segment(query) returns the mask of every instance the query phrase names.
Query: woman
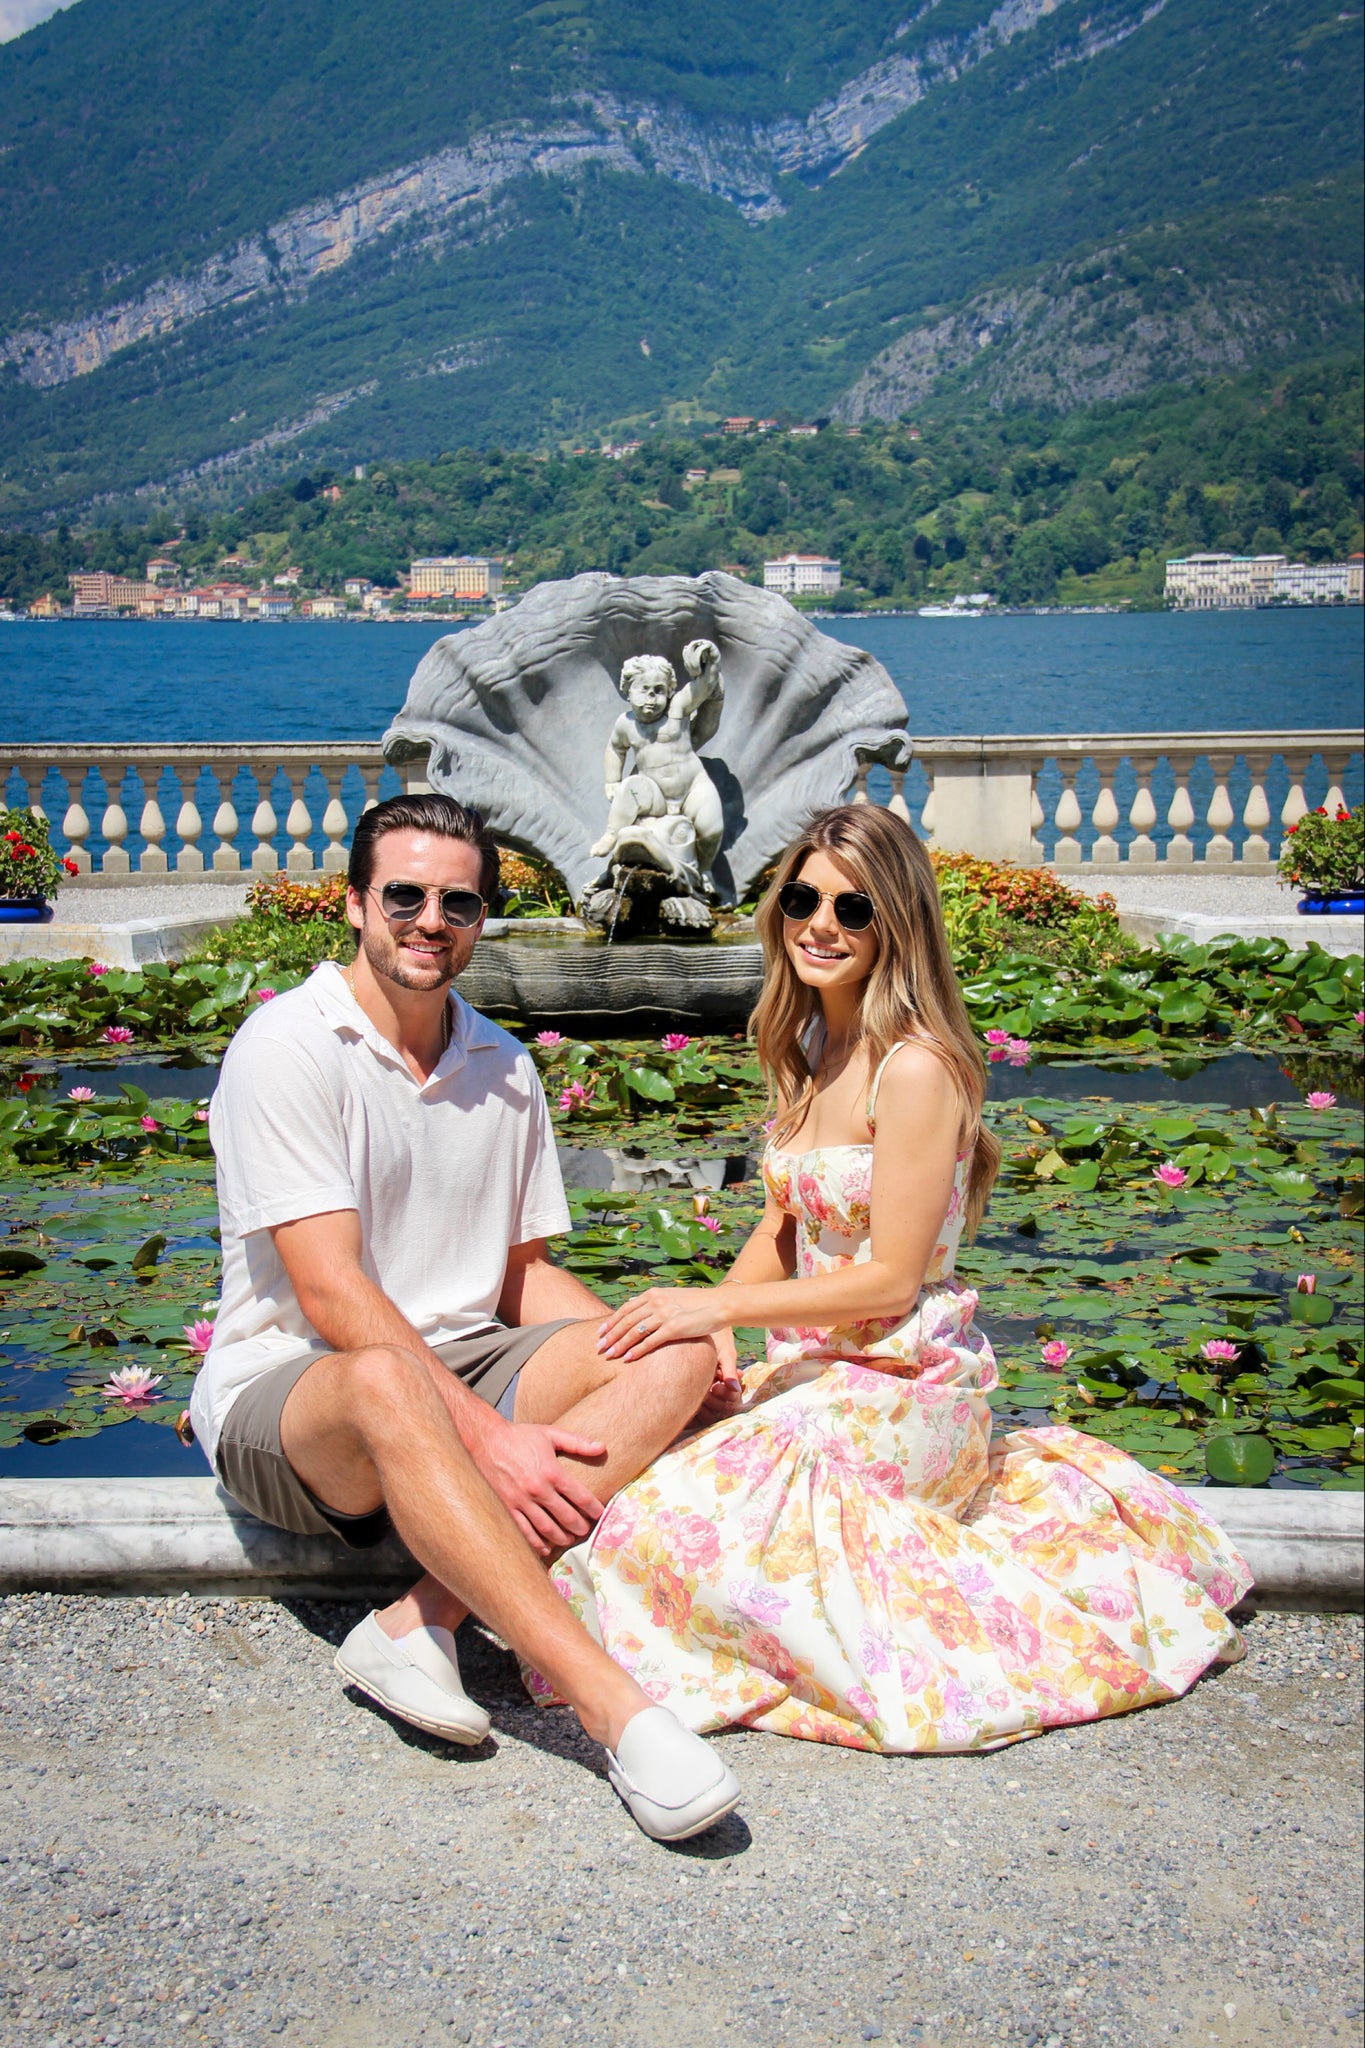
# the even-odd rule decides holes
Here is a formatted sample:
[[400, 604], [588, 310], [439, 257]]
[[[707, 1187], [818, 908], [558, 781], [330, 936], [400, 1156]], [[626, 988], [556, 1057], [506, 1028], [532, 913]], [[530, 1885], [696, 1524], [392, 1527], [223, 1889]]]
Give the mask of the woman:
[[[712, 1289], [649, 1289], [606, 1319], [602, 1350], [631, 1359], [678, 1338], [714, 1337], [722, 1360], [705, 1411], [712, 1420], [615, 1497], [593, 1537], [560, 1560], [555, 1577], [583, 1620], [651, 1695], [698, 1732], [734, 1723], [882, 1751], [978, 1749], [1182, 1694], [1208, 1665], [1242, 1654], [1226, 1612], [1251, 1584], [1248, 1569], [1197, 1504], [1111, 1447], [1063, 1426], [1020, 1430], [990, 1445], [993, 1351], [974, 1323], [977, 1295], [953, 1276], [957, 1242], [984, 1209], [1000, 1150], [981, 1122], [985, 1072], [951, 965], [931, 865], [912, 829], [884, 809], [849, 805], [822, 813], [786, 854], [758, 917], [767, 973], [753, 1028], [777, 1110], [763, 1164], [765, 1214], [723, 1283]], [[733, 1329], [767, 1327], [767, 1362], [738, 1374]]]

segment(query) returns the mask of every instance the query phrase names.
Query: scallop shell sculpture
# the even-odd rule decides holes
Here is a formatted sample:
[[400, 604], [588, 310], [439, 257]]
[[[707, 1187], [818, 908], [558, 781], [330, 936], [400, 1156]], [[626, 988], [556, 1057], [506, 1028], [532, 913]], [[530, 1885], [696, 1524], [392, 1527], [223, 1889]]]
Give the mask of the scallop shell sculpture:
[[602, 870], [589, 851], [604, 822], [603, 755], [621, 706], [616, 683], [623, 662], [637, 654], [664, 654], [682, 677], [682, 648], [693, 639], [711, 639], [719, 646], [725, 693], [719, 729], [700, 755], [721, 795], [726, 831], [714, 874], [723, 898], [741, 897], [813, 811], [841, 801], [864, 761], [902, 768], [909, 760], [904, 703], [887, 673], [871, 656], [822, 634], [784, 599], [717, 571], [698, 577], [620, 578], [595, 573], [538, 586], [513, 608], [468, 632], [444, 637], [431, 648], [412, 676], [404, 706], [384, 737], [384, 753], [395, 764], [428, 757], [429, 784], [481, 809], [501, 842], [545, 858], [561, 872], [578, 902]]

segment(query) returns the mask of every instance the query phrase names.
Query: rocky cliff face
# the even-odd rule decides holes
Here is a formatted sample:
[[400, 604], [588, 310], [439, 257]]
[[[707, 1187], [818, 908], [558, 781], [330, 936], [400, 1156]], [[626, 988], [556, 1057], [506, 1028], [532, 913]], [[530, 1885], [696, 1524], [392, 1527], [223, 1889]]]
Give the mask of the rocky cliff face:
[[[417, 245], [426, 248], [516, 178], [570, 177], [590, 163], [632, 176], [653, 174], [722, 199], [754, 222], [783, 211], [778, 182], [785, 174], [819, 181], [852, 160], [878, 132], [937, 87], [951, 82], [1054, 12], [1059, 0], [1007, 0], [970, 32], [933, 39], [910, 55], [892, 54], [852, 80], [804, 119], [762, 125], [700, 120], [679, 109], [589, 92], [566, 108], [564, 121], [543, 129], [512, 126], [438, 153], [294, 211], [193, 270], [160, 280], [133, 298], [49, 327], [30, 323], [0, 339], [0, 364], [13, 363], [23, 383], [45, 390], [98, 370], [117, 353], [147, 339], [166, 335], [218, 309], [273, 293], [298, 294], [381, 238], [413, 225], [425, 231]], [[1100, 46], [1085, 23], [1055, 61], [1072, 61]], [[1120, 41], [1167, 2], [1152, 0], [1106, 35]], [[922, 17], [897, 31], [903, 39]]]

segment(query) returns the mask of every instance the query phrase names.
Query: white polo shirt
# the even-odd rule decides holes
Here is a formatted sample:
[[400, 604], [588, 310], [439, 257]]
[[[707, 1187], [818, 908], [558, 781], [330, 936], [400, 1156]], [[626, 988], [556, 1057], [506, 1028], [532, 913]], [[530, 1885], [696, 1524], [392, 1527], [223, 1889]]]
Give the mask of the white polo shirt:
[[215, 1152], [223, 1254], [222, 1299], [211, 1348], [195, 1384], [190, 1410], [196, 1437], [212, 1463], [224, 1418], [242, 1387], [282, 1362], [331, 1349], [304, 1316], [269, 1231], [276, 1225], [347, 1208], [360, 1216], [364, 1269], [432, 1346], [487, 1329], [495, 1322], [510, 1246], [565, 1231], [571, 1225], [545, 1096], [532, 1059], [516, 1040], [451, 993], [452, 1040], [426, 1083], [422, 1085], [359, 1008], [335, 962], [319, 966], [305, 984], [260, 1006], [231, 1041], [211, 1107], [210, 1132]]

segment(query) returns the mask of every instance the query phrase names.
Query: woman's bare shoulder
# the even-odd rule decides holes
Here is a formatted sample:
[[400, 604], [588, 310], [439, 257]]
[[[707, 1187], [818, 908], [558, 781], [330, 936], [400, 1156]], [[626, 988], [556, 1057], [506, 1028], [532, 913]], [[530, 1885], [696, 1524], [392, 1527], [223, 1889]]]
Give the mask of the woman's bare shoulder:
[[911, 1039], [894, 1048], [883, 1065], [876, 1091], [876, 1114], [881, 1118], [888, 1110], [895, 1114], [960, 1116], [961, 1108], [958, 1086], [950, 1067], [930, 1042]]

